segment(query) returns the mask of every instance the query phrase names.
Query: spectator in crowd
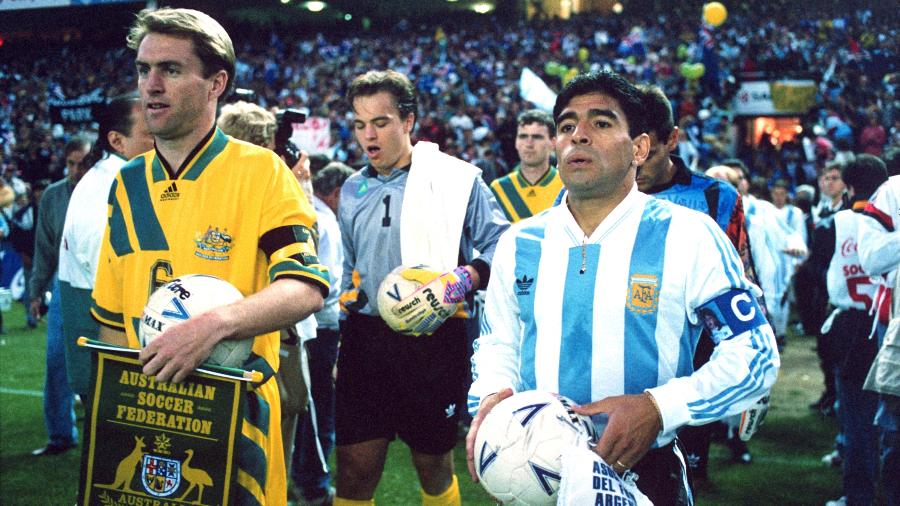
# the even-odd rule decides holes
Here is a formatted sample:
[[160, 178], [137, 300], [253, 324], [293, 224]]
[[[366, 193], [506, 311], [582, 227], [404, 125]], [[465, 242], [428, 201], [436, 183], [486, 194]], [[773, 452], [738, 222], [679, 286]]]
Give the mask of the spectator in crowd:
[[[833, 415], [837, 393], [834, 372], [836, 358], [831, 341], [820, 330], [827, 316], [827, 298], [826, 273], [822, 263], [805, 262], [798, 269], [795, 279], [795, 290], [806, 295], [802, 300], [798, 301], [798, 312], [806, 316], [803, 330], [816, 336], [816, 349], [824, 379], [824, 390], [819, 399], [810, 405], [811, 409], [819, 411], [826, 415]], [[837, 161], [828, 163], [818, 176], [820, 200], [812, 210], [813, 232], [809, 240], [810, 251], [818, 251], [822, 249], [818, 245], [818, 229], [829, 226], [831, 218], [836, 212], [846, 207], [845, 196], [846, 187], [841, 177], [843, 164]]]
[[859, 141], [860, 150], [865, 153], [880, 157], [883, 153], [883, 150], [887, 141], [887, 131], [880, 122], [877, 111], [871, 110], [866, 117], [867, 124], [861, 130]]
[[85, 161], [92, 165], [72, 192], [65, 218], [59, 252], [59, 291], [65, 348], [66, 370], [70, 387], [89, 406], [91, 363], [90, 353], [76, 344], [77, 337], [83, 336], [97, 340], [100, 328], [90, 316], [91, 294], [98, 265], [100, 248], [108, 219], [108, 195], [115, 176], [127, 161], [153, 148], [153, 139], [148, 130], [138, 94], [134, 92], [112, 98], [99, 116], [98, 138]]
[[[477, 143], [474, 130], [488, 126], [503, 146], [494, 152], [511, 166], [516, 160], [514, 145], [517, 114], [532, 106], [518, 94], [517, 80], [525, 66], [535, 71], [555, 90], [562, 81], [547, 71], [547, 63], [594, 70], [607, 65], [637, 81], [656, 82], [674, 99], [679, 120], [709, 112], [700, 133], [684, 149], [697, 148], [705, 167], [727, 155], [707, 150], [708, 125], [730, 114], [726, 109], [746, 72], [755, 72], [754, 78], [775, 79], [810, 76], [810, 69], [823, 69], [819, 94], [808, 114], [810, 134], [815, 124], [822, 129], [821, 141], [833, 144], [825, 129], [828, 116], [840, 116], [851, 130], [848, 149], [855, 149], [868, 111], [877, 106], [882, 125], [887, 129], [896, 123], [898, 106], [892, 95], [897, 85], [898, 24], [895, 11], [872, 16], [870, 10], [843, 11], [819, 5], [813, 14], [803, 9], [787, 9], [783, 1], [730, 11], [727, 24], [710, 32], [711, 38], [671, 37], [671, 33], [697, 32], [696, 11], [689, 7], [674, 9], [665, 4], [651, 9], [627, 9], [620, 15], [610, 17], [584, 13], [565, 21], [544, 19], [514, 26], [511, 18], [507, 29], [497, 30], [494, 19], [444, 19], [440, 38], [430, 23], [408, 24], [409, 33], [376, 26], [366, 31], [329, 30], [329, 34], [271, 32], [264, 28], [242, 30], [238, 44], [239, 86], [256, 90], [263, 107], [309, 107], [312, 116], [328, 117], [333, 130], [329, 155], [356, 168], [364, 162], [364, 154], [350, 145], [352, 129], [347, 107], [337, 100], [355, 73], [373, 61], [411, 72], [428, 113], [416, 138], [431, 140], [447, 150], [447, 138], [458, 136], [445, 125], [453, 116], [472, 121], [471, 135], [458, 147], [463, 154]], [[77, 97], [94, 91], [97, 82], [112, 83], [111, 95], [133, 89], [134, 79], [121, 64], [122, 48], [104, 50], [93, 45], [43, 44], [38, 48], [18, 47], [2, 65], [2, 89], [9, 89], [7, 107], [0, 107], [0, 122], [14, 135], [10, 152], [20, 163], [23, 179], [32, 182], [54, 167], [65, 139], [85, 127], [78, 125], [53, 125], [45, 98]], [[702, 80], [716, 82], [717, 86], [696, 86], [677, 70], [684, 57], [693, 58], [702, 53], [718, 56], [718, 68], [708, 68]], [[561, 53], [559, 30], [565, 30], [588, 51], [586, 60], [577, 62]], [[617, 53], [620, 44], [630, 44], [634, 27], [641, 26], [643, 51]], [[870, 42], [851, 55], [847, 53], [847, 41], [865, 36]], [[724, 145], [742, 145], [735, 127]], [[774, 156], [786, 159], [791, 150], [774, 150]], [[826, 151], [822, 163], [834, 156], [834, 147]], [[277, 64], [302, 59], [304, 66]], [[767, 167], [781, 166], [769, 159]], [[754, 175], [762, 168], [750, 165]]]
[[519, 157], [519, 163], [511, 173], [490, 183], [490, 188], [509, 220], [515, 222], [532, 216], [551, 206], [563, 186], [557, 170], [550, 162], [556, 138], [554, 121], [550, 114], [534, 108], [519, 115], [515, 144]]
[[790, 228], [800, 235], [806, 244], [808, 237], [805, 222], [806, 217], [803, 211], [791, 203], [790, 194], [790, 187], [787, 181], [779, 179], [772, 182], [770, 193], [772, 203], [778, 211], [779, 217], [788, 224]]
[[[617, 74], [603, 72], [580, 75], [569, 81], [556, 100], [557, 152], [566, 192], [563, 203], [538, 216], [513, 226], [498, 244], [493, 276], [488, 286], [484, 322], [473, 360], [472, 411], [478, 410], [466, 440], [470, 474], [476, 480], [474, 443], [481, 421], [499, 401], [515, 392], [534, 389], [558, 392], [582, 405], [575, 412], [592, 416], [602, 435], [594, 451], [619, 473], [634, 470], [638, 489], [658, 505], [693, 503], [683, 451], [674, 437], [675, 430], [687, 424], [702, 424], [743, 410], [771, 387], [779, 364], [773, 334], [755, 300], [759, 290], [744, 277], [740, 259], [723, 232], [706, 216], [636, 191], [635, 167], [645, 162], [650, 146], [645, 109], [640, 91]], [[716, 311], [733, 331], [704, 367], [694, 372], [689, 359], [676, 350], [693, 348], [702, 323], [700, 309]], [[719, 395], [742, 383], [758, 363], [762, 381], [724, 400]], [[527, 275], [536, 279], [524, 295], [513, 293], [514, 281]], [[740, 299], [744, 321], [730, 308]], [[591, 349], [606, 349], [601, 363]], [[617, 356], [625, 362], [614, 366], [609, 357]], [[640, 343], [655, 343], [645, 350]], [[692, 241], [676, 240], [689, 235]]]
[[314, 506], [328, 504], [334, 501], [335, 489], [331, 485], [331, 476], [327, 462], [334, 445], [334, 369], [337, 360], [339, 343], [339, 306], [340, 284], [343, 278], [343, 247], [337, 218], [340, 190], [346, 180], [355, 171], [341, 162], [331, 162], [316, 173], [312, 180], [314, 192], [312, 200], [317, 216], [317, 225], [319, 234], [318, 255], [321, 262], [328, 267], [332, 285], [322, 310], [316, 313], [316, 338], [304, 343], [309, 371], [310, 408], [300, 415], [293, 443], [294, 449], [290, 475], [303, 504]]
[[846, 184], [851, 207], [838, 212], [816, 230], [816, 247], [810, 259], [817, 269], [826, 272], [829, 302], [835, 309], [821, 329], [833, 352], [836, 383], [838, 414], [842, 438], [843, 501], [830, 501], [827, 506], [848, 505], [868, 505], [874, 503], [877, 479], [878, 457], [877, 429], [872, 423], [875, 417], [878, 397], [876, 393], [863, 390], [863, 384], [878, 349], [877, 342], [871, 338], [874, 314], [871, 294], [875, 292], [870, 275], [862, 269], [856, 247], [859, 224], [864, 218], [861, 214], [873, 192], [888, 178], [884, 162], [872, 155], [860, 154], [846, 164], [842, 172], [842, 179]]
[[337, 495], [334, 505], [371, 504], [383, 468], [389, 442], [399, 436], [410, 448], [425, 505], [461, 504], [452, 458], [465, 379], [469, 372], [466, 333], [463, 320], [432, 314], [434, 323], [421, 330], [425, 335], [413, 336], [397, 333], [378, 316], [376, 290], [387, 274], [402, 265], [428, 264], [439, 271], [406, 268], [401, 275], [432, 286], [446, 303], [458, 303], [488, 282], [496, 239], [509, 226], [476, 167], [448, 156], [431, 143], [419, 141], [414, 148], [410, 137], [418, 115], [415, 89], [406, 76], [394, 71], [371, 71], [352, 80], [346, 98], [352, 107], [355, 138], [369, 158], [368, 166], [347, 179], [340, 193], [339, 221], [345, 259], [344, 276], [341, 298], [348, 313], [341, 325], [341, 348], [337, 369], [335, 420], [337, 452]]
[[[26, 322], [29, 328], [37, 327], [38, 319], [30, 312], [30, 298], [28, 288], [32, 270], [35, 244], [35, 237], [34, 228], [38, 212], [38, 206], [44, 190], [51, 184], [49, 180], [43, 179], [34, 182], [30, 190], [21, 195], [19, 205], [10, 219], [11, 231], [10, 241], [13, 248], [20, 256], [22, 260], [24, 277], [24, 289], [22, 300], [26, 307]], [[46, 308], [43, 304], [40, 309], [39, 314], [43, 314]]]
[[[770, 193], [771, 201], [775, 208], [777, 217], [791, 230], [800, 237], [808, 250], [809, 242], [809, 232], [807, 228], [807, 217], [801, 209], [791, 203], [790, 198], [790, 185], [785, 179], [777, 179], [771, 185]], [[773, 301], [772, 305], [780, 303], [786, 319], [789, 315], [792, 304], [795, 300], [795, 295], [793, 278], [798, 268], [803, 261], [787, 253], [781, 253], [781, 261], [787, 271], [786, 274], [789, 278], [788, 290], [783, 301]]]
[[[319, 310], [328, 287], [327, 271], [316, 261], [313, 237], [314, 213], [291, 172], [272, 151], [227, 137], [215, 125], [217, 103], [231, 88], [235, 72], [234, 53], [230, 37], [216, 20], [195, 10], [165, 8], [154, 11], [142, 11], [129, 30], [128, 46], [135, 49], [139, 91], [147, 125], [155, 141], [155, 150], [130, 162], [117, 174], [109, 205], [121, 211], [120, 220], [111, 220], [102, 246], [93, 295], [92, 315], [101, 323], [100, 339], [120, 346], [139, 347], [137, 332], [128, 322], [139, 317], [150, 293], [176, 276], [189, 273], [214, 274], [233, 284], [246, 297], [169, 327], [139, 352], [144, 373], [161, 382], [181, 382], [199, 366], [221, 339], [253, 339], [253, 355], [243, 367], [265, 372], [262, 382], [246, 392], [247, 402], [260, 408], [245, 411], [235, 461], [243, 478], [234, 483], [238, 503], [286, 504], [286, 484], [280, 422], [280, 400], [274, 374], [278, 369], [279, 331]], [[220, 241], [224, 229], [231, 237], [250, 242], [249, 247], [232, 245], [226, 253], [211, 260], [195, 254], [195, 242], [175, 241], [177, 237], [193, 237], [203, 229]], [[140, 216], [134, 214], [132, 199], [149, 191], [168, 198], [146, 200]], [[156, 240], [146, 241], [146, 223], [154, 224]], [[212, 205], [224, 201], [241, 202], [240, 206]]]
[[846, 193], [846, 186], [841, 178], [841, 173], [844, 165], [843, 162], [836, 161], [828, 164], [819, 174], [818, 181], [820, 192], [820, 200], [813, 209], [813, 216], [814, 222], [817, 226], [821, 221], [826, 219], [838, 211], [846, 207], [845, 195]]
[[45, 446], [31, 452], [36, 456], [50, 456], [65, 452], [77, 445], [77, 430], [75, 426], [74, 397], [67, 375], [59, 285], [57, 271], [62, 233], [69, 200], [76, 185], [87, 170], [83, 161], [92, 146], [86, 139], [78, 137], [68, 141], [65, 152], [66, 177], [48, 186], [42, 195], [35, 227], [34, 255], [28, 292], [30, 297], [29, 313], [35, 319], [39, 321], [45, 293], [50, 289], [51, 295], [48, 314], [45, 387], [44, 392], [44, 414], [49, 440]]

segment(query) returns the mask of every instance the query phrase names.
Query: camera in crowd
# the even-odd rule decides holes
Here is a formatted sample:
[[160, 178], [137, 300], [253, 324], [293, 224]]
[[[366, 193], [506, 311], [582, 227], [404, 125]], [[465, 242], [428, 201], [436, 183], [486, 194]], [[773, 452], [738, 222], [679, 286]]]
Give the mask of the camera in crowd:
[[[308, 110], [304, 109], [288, 108], [275, 111], [276, 122], [275, 145], [274, 151], [283, 158], [288, 167], [293, 167], [300, 158], [300, 147], [290, 140], [293, 133], [293, 124], [304, 123], [308, 115]], [[258, 97], [254, 90], [243, 88], [236, 88], [228, 98], [229, 102], [243, 101], [256, 104]]]
[[290, 138], [293, 133], [293, 125], [296, 123], [304, 123], [307, 117], [307, 112], [304, 110], [289, 108], [280, 110], [275, 113], [276, 117], [277, 127], [275, 137], [275, 152], [279, 155], [283, 157], [288, 167], [293, 167], [297, 162], [300, 156], [300, 148]]

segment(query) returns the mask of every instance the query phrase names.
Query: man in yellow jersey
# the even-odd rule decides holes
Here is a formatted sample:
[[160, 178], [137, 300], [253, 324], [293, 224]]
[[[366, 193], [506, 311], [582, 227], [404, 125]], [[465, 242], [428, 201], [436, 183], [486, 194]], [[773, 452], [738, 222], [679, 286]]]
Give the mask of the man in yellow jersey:
[[520, 164], [508, 175], [493, 181], [490, 187], [510, 221], [515, 222], [532, 216], [550, 207], [564, 186], [556, 168], [550, 165], [550, 156], [555, 147], [555, 124], [550, 114], [540, 110], [530, 110], [519, 115], [515, 146], [520, 158]]
[[140, 352], [144, 373], [164, 382], [180, 382], [202, 362], [221, 339], [254, 339], [253, 352], [243, 367], [264, 372], [265, 379], [250, 392], [237, 449], [237, 504], [286, 505], [286, 480], [281, 439], [279, 398], [274, 373], [278, 367], [279, 336], [277, 331], [320, 310], [329, 287], [327, 270], [318, 265], [313, 242], [314, 211], [290, 171], [273, 151], [230, 138], [214, 127], [218, 100], [226, 94], [234, 77], [235, 57], [231, 40], [220, 24], [204, 13], [185, 9], [164, 9], [141, 12], [128, 34], [129, 47], [137, 50], [138, 88], [147, 125], [155, 140], [155, 149], [132, 160], [117, 176], [110, 191], [109, 221], [103, 242], [93, 296], [92, 314], [101, 324], [101, 340], [137, 348], [137, 323], [150, 292], [177, 276], [199, 272], [228, 280], [246, 296], [241, 301], [193, 317], [166, 330]]

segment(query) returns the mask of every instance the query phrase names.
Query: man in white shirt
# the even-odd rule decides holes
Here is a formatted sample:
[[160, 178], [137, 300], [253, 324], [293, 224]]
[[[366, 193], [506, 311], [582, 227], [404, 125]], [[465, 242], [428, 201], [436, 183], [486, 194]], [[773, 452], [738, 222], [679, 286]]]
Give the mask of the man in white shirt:
[[113, 181], [120, 168], [130, 159], [153, 148], [153, 139], [146, 126], [138, 95], [134, 93], [115, 97], [109, 101], [99, 119], [98, 139], [90, 156], [96, 161], [74, 189], [67, 210], [60, 247], [59, 273], [60, 297], [62, 304], [63, 331], [66, 348], [66, 364], [70, 385], [74, 392], [85, 398], [89, 391], [90, 369], [90, 354], [76, 345], [76, 339], [81, 336], [97, 339], [99, 330], [98, 325], [90, 315], [91, 299], [102, 240], [108, 217], [108, 194]]

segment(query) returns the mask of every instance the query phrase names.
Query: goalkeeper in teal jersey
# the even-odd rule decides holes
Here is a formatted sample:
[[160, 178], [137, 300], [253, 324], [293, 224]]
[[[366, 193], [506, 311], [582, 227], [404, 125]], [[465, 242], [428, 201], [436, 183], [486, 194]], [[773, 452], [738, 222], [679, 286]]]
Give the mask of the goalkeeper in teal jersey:
[[393, 331], [379, 316], [376, 292], [383, 279], [399, 265], [429, 264], [437, 269], [431, 272], [411, 268], [402, 276], [431, 285], [443, 303], [462, 303], [468, 294], [486, 285], [496, 241], [509, 224], [476, 167], [441, 153], [433, 143], [419, 142], [414, 149], [410, 137], [417, 116], [415, 89], [404, 75], [390, 71], [367, 73], [353, 80], [347, 96], [354, 112], [354, 128], [357, 141], [368, 156], [369, 164], [348, 179], [341, 190], [339, 219], [345, 255], [343, 287], [341, 301], [345, 311], [336, 385], [337, 505], [372, 504], [389, 442], [399, 436], [410, 448], [422, 488], [423, 504], [459, 504], [459, 491], [452, 463], [452, 450], [456, 443], [458, 420], [468, 372], [468, 344], [463, 320], [430, 312], [411, 325], [410, 336]]

